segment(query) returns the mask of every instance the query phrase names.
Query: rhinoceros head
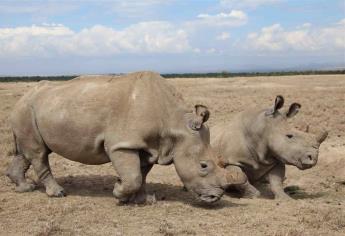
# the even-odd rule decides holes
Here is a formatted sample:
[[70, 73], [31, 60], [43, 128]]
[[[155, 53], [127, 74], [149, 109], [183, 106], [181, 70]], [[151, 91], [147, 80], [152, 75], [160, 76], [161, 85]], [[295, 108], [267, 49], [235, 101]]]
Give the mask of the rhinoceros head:
[[317, 163], [319, 146], [327, 137], [328, 134], [325, 130], [316, 136], [309, 133], [300, 131], [294, 128], [288, 123], [288, 119], [296, 115], [301, 107], [301, 105], [297, 103], [291, 104], [288, 110], [280, 112], [279, 110], [283, 107], [284, 99], [282, 96], [277, 96], [273, 107], [265, 112], [265, 136], [267, 139], [267, 143], [269, 151], [272, 155], [283, 163], [293, 165], [301, 169], [307, 169], [312, 167]]
[[214, 202], [220, 199], [224, 192], [225, 187], [231, 184], [235, 184], [243, 179], [236, 179], [236, 175], [233, 175], [218, 166], [216, 156], [210, 145], [210, 135], [208, 127], [204, 124], [209, 117], [209, 110], [204, 106], [196, 104], [194, 112], [185, 114], [183, 128], [179, 133], [173, 152], [173, 162], [179, 176], [187, 189], [190, 191], [199, 199], [206, 202]]

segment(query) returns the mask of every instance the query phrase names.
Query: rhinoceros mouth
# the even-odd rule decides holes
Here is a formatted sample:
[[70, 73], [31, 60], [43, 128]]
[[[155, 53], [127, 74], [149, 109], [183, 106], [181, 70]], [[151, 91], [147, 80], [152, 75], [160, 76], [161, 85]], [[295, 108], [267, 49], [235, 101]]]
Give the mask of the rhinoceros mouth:
[[196, 190], [197, 189], [189, 188], [187, 186], [187, 190], [191, 192], [194, 197], [199, 201], [207, 203], [213, 203], [218, 201], [219, 200], [220, 200], [224, 193], [224, 190], [221, 188], [213, 188], [207, 189], [209, 188], [204, 189], [200, 189]]
[[199, 200], [203, 202], [209, 203], [213, 203], [218, 201], [219, 200], [220, 200], [224, 193], [224, 191], [220, 188], [218, 189], [214, 189], [213, 191], [209, 191], [201, 192], [192, 191], [195, 197]]
[[208, 203], [213, 203], [218, 201], [219, 199], [220, 201], [221, 196], [213, 195], [203, 195], [199, 194], [199, 196], [198, 196], [200, 200], [201, 200]]
[[297, 169], [304, 170], [309, 169], [313, 167], [315, 165], [307, 164], [300, 163], [297, 167], [299, 168]]
[[284, 160], [281, 160], [282, 163], [287, 165], [291, 165], [296, 167], [300, 170], [303, 170], [311, 168], [313, 166], [308, 166], [303, 164], [302, 162], [298, 160], [293, 162], [288, 162]]

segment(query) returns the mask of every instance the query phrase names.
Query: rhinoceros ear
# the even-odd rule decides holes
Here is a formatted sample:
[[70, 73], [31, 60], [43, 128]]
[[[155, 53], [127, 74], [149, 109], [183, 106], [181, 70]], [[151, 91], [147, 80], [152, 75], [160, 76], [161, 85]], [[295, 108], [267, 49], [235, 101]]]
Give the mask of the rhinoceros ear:
[[298, 103], [294, 103], [290, 105], [289, 109], [286, 114], [286, 117], [289, 118], [290, 118], [296, 115], [299, 111], [301, 107], [302, 106]]
[[283, 107], [284, 103], [284, 99], [283, 96], [279, 95], [278, 95], [275, 100], [274, 108], [274, 112], [278, 111], [279, 109]]
[[189, 127], [194, 130], [199, 130], [202, 126], [202, 124], [206, 122], [209, 118], [210, 113], [207, 107], [203, 105], [201, 105], [197, 104], [199, 105], [195, 105], [195, 113], [192, 118], [189, 122]]
[[268, 115], [272, 115], [276, 114], [276, 113], [279, 109], [283, 107], [284, 103], [284, 99], [283, 96], [279, 95], [278, 95], [275, 100], [275, 102], [273, 108], [266, 111], [265, 113], [268, 117]]

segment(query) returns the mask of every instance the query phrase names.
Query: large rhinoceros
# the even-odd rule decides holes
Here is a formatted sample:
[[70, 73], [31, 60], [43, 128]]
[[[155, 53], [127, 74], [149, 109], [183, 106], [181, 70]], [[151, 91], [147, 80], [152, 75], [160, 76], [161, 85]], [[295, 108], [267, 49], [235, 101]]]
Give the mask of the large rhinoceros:
[[242, 193], [244, 197], [256, 197], [261, 194], [252, 184], [263, 179], [268, 180], [270, 187], [276, 198], [280, 198], [291, 199], [283, 190], [283, 181], [285, 178], [285, 165], [293, 165], [302, 170], [313, 167], [317, 163], [318, 157], [319, 146], [327, 138], [327, 132], [323, 131], [319, 135], [314, 136], [309, 133], [296, 130], [289, 125], [287, 119], [296, 115], [302, 105], [293, 102], [287, 111], [281, 112], [278, 110], [284, 105], [284, 98], [277, 95], [273, 108], [261, 110], [257, 109], [248, 110], [240, 113], [231, 121], [223, 125], [221, 124], [211, 129], [211, 144], [217, 151], [221, 162], [224, 167], [232, 171], [244, 172], [247, 176], [248, 180], [245, 184], [233, 186]]
[[209, 113], [206, 107], [199, 105], [195, 106], [195, 110], [187, 108], [180, 94], [157, 73], [149, 72], [139, 72], [116, 77], [107, 76], [87, 77], [80, 77], [70, 81], [61, 83], [42, 82], [25, 95], [16, 105], [10, 118], [16, 145], [16, 154], [6, 173], [12, 181], [17, 184], [16, 190], [20, 192], [30, 191], [34, 190], [34, 185], [26, 180], [25, 174], [31, 163], [39, 179], [44, 185], [49, 196], [65, 196], [64, 189], [54, 180], [49, 165], [48, 156], [52, 151], [70, 160], [92, 165], [96, 165], [111, 162], [119, 175], [119, 179], [115, 184], [113, 194], [122, 202], [133, 202], [138, 203], [146, 201], [145, 184], [146, 176], [155, 163], [163, 165], [174, 163], [177, 172], [186, 187], [198, 198], [206, 202], [214, 202], [220, 199], [227, 185], [237, 181], [232, 175], [225, 175], [226, 171], [216, 165], [217, 159], [209, 144], [209, 129], [203, 124], [208, 119]]

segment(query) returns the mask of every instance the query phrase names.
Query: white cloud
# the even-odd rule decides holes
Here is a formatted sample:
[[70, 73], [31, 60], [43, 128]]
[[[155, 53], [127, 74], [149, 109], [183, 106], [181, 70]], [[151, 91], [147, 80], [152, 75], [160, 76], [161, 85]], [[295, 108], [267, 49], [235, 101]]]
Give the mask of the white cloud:
[[210, 54], [216, 53], [216, 49], [214, 48], [210, 48], [205, 51]]
[[312, 26], [312, 24], [307, 22], [307, 23], [302, 24], [303, 29], [304, 28], [308, 28]]
[[97, 2], [97, 4], [105, 6], [109, 10], [119, 15], [125, 16], [126, 18], [131, 17], [140, 17], [148, 15], [150, 15], [150, 13], [155, 13], [156, 15], [158, 10], [157, 8], [162, 6], [166, 6], [171, 4], [177, 0], [115, 0], [108, 2], [110, 1], [105, 0], [101, 0]]
[[259, 6], [264, 5], [268, 5], [275, 4], [283, 1], [281, 0], [220, 0], [220, 3], [221, 7], [228, 9], [241, 9], [256, 8]]
[[229, 39], [230, 37], [230, 33], [226, 32], [223, 32], [217, 36], [216, 39], [219, 40], [223, 41]]
[[[112, 3], [112, 5], [118, 9], [115, 10], [120, 11], [130, 12], [134, 11], [146, 9], [150, 7], [160, 5], [165, 5], [170, 4], [175, 1], [173, 0], [129, 0], [131, 1], [125, 0], [113, 0]], [[105, 1], [101, 1], [99, 2], [103, 2]]]
[[39, 26], [33, 25], [29, 27], [2, 28], [0, 28], [0, 56], [6, 57], [19, 56], [19, 55], [26, 56], [35, 55], [33, 54], [47, 55], [46, 49], [49, 44], [53, 44], [58, 39], [63, 39], [66, 37], [73, 37], [74, 32], [68, 28], [58, 24], [53, 24], [51, 25], [45, 25]]
[[192, 51], [196, 53], [200, 53], [201, 51], [201, 49], [200, 48], [196, 48]]
[[67, 27], [59, 24], [44, 24], [39, 26], [35, 25], [28, 27], [0, 28], [0, 57], [27, 56], [53, 56], [58, 54], [69, 55], [101, 56], [122, 53], [179, 53], [192, 50], [189, 44], [187, 33], [182, 29], [180, 29], [168, 22], [160, 21], [154, 22], [143, 22], [132, 25], [122, 30], [117, 30], [113, 28], [99, 25], [84, 29], [78, 32], [74, 31]]
[[345, 26], [345, 18], [344, 18], [338, 22], [337, 25]]
[[330, 51], [339, 49], [344, 50], [345, 48], [345, 21], [344, 19], [335, 24], [322, 28], [311, 28], [311, 24], [301, 25], [305, 27], [298, 27], [294, 30], [286, 30], [279, 24], [275, 24], [271, 26], [262, 28], [260, 32], [250, 33], [247, 38], [246, 46], [247, 48], [262, 51], [283, 51], [287, 50], [306, 51]]
[[0, 0], [0, 14], [23, 14], [30, 15], [35, 18], [41, 18], [43, 17], [48, 18], [52, 16], [66, 13], [83, 9], [86, 4], [92, 7], [93, 11], [100, 12], [103, 14], [110, 14], [128, 18], [143, 18], [148, 19], [148, 16], [155, 14], [160, 11], [160, 7], [168, 6], [177, 0], [104, 0], [92, 1], [70, 0], [22, 0], [18, 1], [8, 0]]
[[51, 15], [68, 12], [72, 11], [78, 8], [78, 5], [76, 1], [59, 1], [61, 2], [55, 1], [30, 1], [26, 0], [18, 1], [7, 1], [5, 0], [0, 2], [0, 11], [1, 13], [10, 14], [38, 14]]
[[224, 12], [215, 15], [205, 14], [200, 14], [197, 16], [198, 20], [194, 22], [197, 24], [212, 26], [223, 26], [221, 27], [228, 26], [240, 26], [245, 24], [246, 23], [248, 18], [246, 14], [242, 11], [236, 10], [232, 10], [231, 12], [227, 13], [222, 13]]

